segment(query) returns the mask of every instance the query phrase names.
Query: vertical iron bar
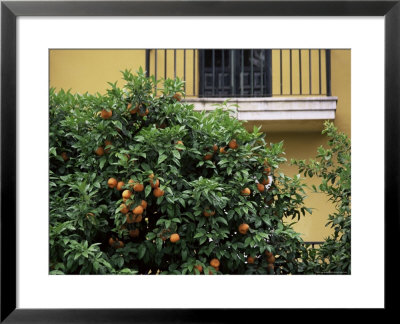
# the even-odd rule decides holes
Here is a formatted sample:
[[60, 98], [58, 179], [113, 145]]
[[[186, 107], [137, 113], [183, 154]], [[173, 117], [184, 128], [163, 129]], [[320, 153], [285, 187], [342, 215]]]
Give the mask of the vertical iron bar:
[[289, 79], [290, 83], [290, 95], [292, 95], [292, 49], [290, 49], [290, 63], [289, 61], [290, 65], [289, 63], [290, 69]]
[[155, 81], [156, 79], [155, 88], [155, 94], [157, 94], [157, 49], [155, 49]]
[[164, 79], [168, 78], [167, 77], [167, 51], [168, 50], [164, 49]]
[[319, 56], [319, 94], [321, 94], [322, 93], [321, 88], [321, 49], [318, 50]]
[[327, 96], [331, 96], [332, 95], [331, 90], [331, 51], [330, 49], [326, 49], [326, 76]]
[[[260, 69], [261, 75], [259, 76], [261, 76], [260, 80], [261, 84], [260, 83], [261, 87], [261, 97], [263, 94], [263, 85], [264, 87], [263, 83], [264, 79], [263, 64], [263, 57], [262, 57], [264, 53], [263, 50], [260, 50]], [[265, 57], [264, 58], [265, 60]]]
[[253, 61], [253, 57], [254, 51], [255, 50], [251, 49], [250, 54], [250, 58], [251, 66], [250, 64], [251, 70], [251, 81], [250, 79], [251, 83], [251, 96], [254, 96], [254, 74]]
[[311, 58], [311, 49], [309, 49], [309, 94], [312, 95], [312, 75]]
[[244, 94], [244, 51], [242, 48], [241, 53], [241, 69], [240, 86], [241, 91], [240, 89], [241, 96], [245, 95]]
[[225, 68], [225, 61], [224, 57], [225, 53], [225, 50], [222, 49], [222, 61], [221, 59], [222, 67], [222, 86], [221, 84], [222, 89], [221, 96], [224, 96], [224, 84]]
[[299, 89], [300, 93], [298, 94], [302, 95], [302, 68], [301, 53], [301, 49], [299, 49], [299, 85], [300, 85]]
[[272, 50], [270, 49], [266, 50], [264, 50], [266, 59], [266, 95], [267, 97], [272, 96]]
[[283, 82], [282, 67], [282, 49], [280, 49], [280, 93], [282, 96], [283, 92]]
[[212, 53], [212, 94], [214, 97], [215, 93], [215, 78], [216, 80], [215, 75], [215, 51], [213, 48]]
[[234, 50], [230, 50], [231, 60], [231, 82], [232, 92], [232, 96], [235, 96], [235, 86], [236, 88], [235, 81], [235, 64], [236, 66], [235, 58], [235, 54]]
[[[196, 76], [196, 51], [197, 50], [193, 49], [193, 96], [197, 95], [196, 94], [196, 84], [195, 80]], [[203, 70], [201, 71], [204, 71], [204, 67], [203, 65]]]
[[176, 49], [174, 49], [174, 79], [176, 79]]
[[184, 53], [183, 66], [184, 64], [183, 68], [183, 72], [184, 88], [184, 92], [186, 92], [186, 49], [184, 49]]
[[149, 77], [150, 63], [150, 51], [151, 50], [147, 49], [145, 51], [145, 57], [146, 73], [146, 77]]

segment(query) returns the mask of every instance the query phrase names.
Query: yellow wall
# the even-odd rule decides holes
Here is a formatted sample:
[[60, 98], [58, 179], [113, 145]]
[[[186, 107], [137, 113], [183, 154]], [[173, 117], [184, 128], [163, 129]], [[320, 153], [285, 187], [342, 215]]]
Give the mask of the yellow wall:
[[71, 89], [72, 92], [85, 93], [85, 92], [94, 93], [98, 92], [104, 93], [109, 86], [106, 82], [114, 82], [119, 80], [118, 85], [123, 86], [120, 70], [130, 69], [134, 72], [141, 66], [145, 69], [145, 50], [50, 50], [50, 86], [55, 87], [57, 91], [62, 88], [65, 90]]
[[[136, 70], [141, 66], [145, 69], [145, 50], [51, 50], [50, 55], [50, 86], [60, 89], [70, 89], [74, 92], [104, 93], [108, 86], [107, 81], [114, 82], [121, 79], [120, 71], [126, 68]], [[326, 137], [321, 135], [323, 121], [255, 121], [248, 124], [248, 128], [252, 130], [253, 125], [261, 125], [269, 142], [280, 142], [283, 138], [287, 158], [308, 159], [316, 156], [316, 150], [318, 146], [326, 144]], [[331, 50], [331, 81], [332, 95], [339, 97], [335, 121], [336, 126], [350, 136], [351, 132], [351, 122], [350, 69], [351, 57], [350, 50]], [[296, 230], [303, 234], [304, 239], [310, 241], [318, 241], [330, 234], [331, 230], [325, 227], [329, 206], [326, 196], [310, 193], [306, 201], [306, 206], [314, 208], [313, 214], [304, 218], [295, 226]], [[299, 71], [298, 59], [300, 54], [302, 61], [303, 91], [307, 93], [309, 89], [309, 65], [309, 50], [292, 50], [292, 75], [293, 79], [292, 92], [295, 96], [299, 91]], [[279, 50], [272, 50], [273, 93], [280, 94], [280, 55]], [[288, 94], [290, 90], [289, 79], [289, 50], [282, 50], [283, 94]], [[193, 50], [186, 50], [186, 67], [187, 93], [193, 93]], [[312, 80], [318, 80], [319, 61], [318, 56], [318, 50], [311, 50]], [[173, 50], [167, 50], [167, 77], [174, 77], [174, 67]], [[158, 50], [157, 78], [164, 77], [164, 50]], [[177, 50], [176, 71], [177, 76], [183, 78], [183, 50]], [[321, 50], [321, 86], [324, 94], [326, 88], [325, 75], [325, 51]], [[155, 74], [154, 59], [155, 52], [153, 49], [150, 53], [150, 74]], [[289, 175], [294, 175], [298, 172], [296, 168], [286, 166], [282, 170]], [[312, 81], [312, 93], [319, 93], [319, 82]], [[309, 185], [318, 183], [318, 179], [306, 180]], [[195, 78], [197, 85], [199, 72], [196, 65]], [[196, 50], [196, 60], [198, 63], [198, 54]], [[121, 86], [123, 82], [117, 82]]]

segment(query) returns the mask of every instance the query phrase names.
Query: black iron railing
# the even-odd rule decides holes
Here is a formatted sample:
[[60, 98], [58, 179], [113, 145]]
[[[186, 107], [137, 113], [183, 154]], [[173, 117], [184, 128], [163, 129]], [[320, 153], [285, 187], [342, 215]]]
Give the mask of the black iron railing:
[[[155, 49], [146, 51], [146, 70], [149, 74], [153, 74], [157, 79], [178, 76], [185, 81], [185, 91], [187, 96], [204, 97], [261, 97], [307, 95], [318, 95], [331, 96], [331, 51], [326, 49], [200, 49]], [[176, 58], [179, 51], [180, 59]]]

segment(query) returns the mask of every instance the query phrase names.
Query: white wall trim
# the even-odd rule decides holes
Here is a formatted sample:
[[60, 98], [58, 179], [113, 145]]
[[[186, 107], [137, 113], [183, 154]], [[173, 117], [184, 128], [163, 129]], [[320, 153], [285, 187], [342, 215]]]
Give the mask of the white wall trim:
[[[338, 97], [324, 97], [273, 97], [251, 98], [230, 98], [229, 103], [236, 104], [240, 107], [234, 111], [234, 116], [240, 120], [318, 120], [335, 119], [336, 108]], [[190, 98], [185, 100], [185, 102], [193, 104], [196, 110], [200, 111], [204, 110], [208, 111], [216, 109], [214, 105], [223, 103], [228, 98]]]

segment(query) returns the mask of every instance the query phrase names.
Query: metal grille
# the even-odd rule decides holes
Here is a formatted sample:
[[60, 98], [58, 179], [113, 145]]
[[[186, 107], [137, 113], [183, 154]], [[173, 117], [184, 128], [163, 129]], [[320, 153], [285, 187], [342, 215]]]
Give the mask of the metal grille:
[[186, 81], [185, 86], [186, 95], [190, 97], [260, 97], [306, 95], [322, 95], [331, 96], [331, 51], [326, 49], [200, 49], [155, 49], [146, 51], [146, 71], [153, 74], [157, 79], [177, 76]]

